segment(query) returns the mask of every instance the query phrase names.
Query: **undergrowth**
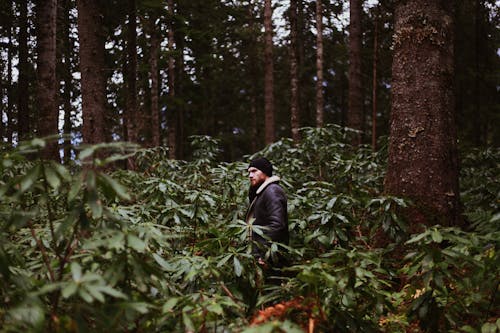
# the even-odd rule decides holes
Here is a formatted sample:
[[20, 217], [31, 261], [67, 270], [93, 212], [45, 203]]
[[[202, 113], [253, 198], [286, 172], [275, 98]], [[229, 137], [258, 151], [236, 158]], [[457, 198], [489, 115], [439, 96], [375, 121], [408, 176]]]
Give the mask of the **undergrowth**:
[[[418, 234], [409, 234], [407, 226], [413, 221], [406, 221], [397, 213], [411, 202], [383, 194], [386, 149], [375, 152], [366, 147], [355, 149], [348, 145], [350, 132], [335, 126], [320, 129], [302, 128], [302, 142], [296, 146], [290, 139], [282, 139], [256, 154], [271, 159], [287, 194], [291, 237], [289, 248], [274, 245], [270, 250], [286, 252], [290, 263], [279, 282], [268, 283], [252, 256], [247, 238], [250, 227], [243, 220], [247, 203], [248, 182], [246, 170], [250, 156], [243, 161], [228, 163], [218, 161], [218, 143], [212, 137], [192, 137], [194, 155], [189, 161], [169, 160], [166, 148], [141, 149], [122, 143], [102, 144], [81, 149], [77, 160], [67, 166], [35, 158], [46, 142], [38, 139], [23, 143], [14, 149], [3, 148], [0, 157], [0, 327], [3, 332], [47, 331], [62, 332], [304, 332], [500, 332], [498, 295], [499, 267], [499, 150], [492, 149], [463, 152], [461, 173], [462, 203], [470, 227], [466, 230], [433, 226]], [[134, 158], [137, 171], [119, 170], [116, 166], [128, 158]], [[387, 240], [381, 248], [375, 240], [382, 234]]]

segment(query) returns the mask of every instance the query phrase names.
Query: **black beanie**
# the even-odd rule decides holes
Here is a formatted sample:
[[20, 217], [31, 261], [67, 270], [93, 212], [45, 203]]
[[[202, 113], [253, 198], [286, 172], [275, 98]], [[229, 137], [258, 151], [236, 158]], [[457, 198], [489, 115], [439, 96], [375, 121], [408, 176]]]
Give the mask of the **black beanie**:
[[265, 158], [261, 157], [263, 158], [258, 158], [251, 161], [249, 167], [247, 168], [253, 167], [257, 168], [268, 176], [271, 177], [273, 172], [273, 168], [271, 162]]

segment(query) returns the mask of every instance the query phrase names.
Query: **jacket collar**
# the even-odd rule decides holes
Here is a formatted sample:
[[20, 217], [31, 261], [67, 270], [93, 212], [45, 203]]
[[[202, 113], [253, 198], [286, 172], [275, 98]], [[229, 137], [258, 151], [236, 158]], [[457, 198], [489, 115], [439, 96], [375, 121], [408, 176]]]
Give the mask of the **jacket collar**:
[[257, 190], [256, 194], [258, 195], [259, 194], [270, 184], [276, 182], [277, 182], [281, 179], [277, 176], [273, 176], [268, 178], [267, 178], [264, 183], [261, 184]]

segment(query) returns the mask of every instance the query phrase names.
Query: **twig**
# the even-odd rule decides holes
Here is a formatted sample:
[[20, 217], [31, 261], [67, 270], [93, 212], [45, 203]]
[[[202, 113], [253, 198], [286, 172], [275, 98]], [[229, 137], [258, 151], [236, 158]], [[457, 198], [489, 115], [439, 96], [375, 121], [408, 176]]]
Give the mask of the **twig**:
[[33, 237], [42, 255], [43, 260], [45, 264], [47, 267], [51, 280], [51, 282], [55, 282], [55, 278], [54, 273], [50, 265], [50, 263], [47, 254], [45, 250], [45, 246], [43, 245], [41, 241], [36, 235], [35, 231], [31, 222], [29, 222], [28, 225], [30, 229], [32, 237]]

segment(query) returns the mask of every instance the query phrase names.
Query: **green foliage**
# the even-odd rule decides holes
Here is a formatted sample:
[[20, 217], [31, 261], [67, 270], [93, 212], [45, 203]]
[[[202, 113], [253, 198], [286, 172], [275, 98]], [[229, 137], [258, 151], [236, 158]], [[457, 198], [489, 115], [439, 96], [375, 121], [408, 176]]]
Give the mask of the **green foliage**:
[[[68, 166], [33, 158], [45, 142], [37, 139], [21, 144], [16, 149], [0, 152], [0, 207], [0, 325], [5, 332], [34, 331], [120, 331], [297, 332], [313, 323], [318, 331], [355, 332], [404, 332], [419, 326], [422, 331], [493, 332], [499, 328], [497, 323], [499, 269], [498, 150], [473, 151], [463, 159], [461, 184], [464, 213], [470, 222], [469, 230], [436, 226], [425, 228], [420, 234], [408, 235], [407, 223], [398, 212], [411, 204], [399, 198], [384, 196], [382, 186], [386, 156], [384, 148], [376, 154], [364, 147], [356, 150], [348, 145], [350, 132], [334, 125], [322, 129], [302, 128], [303, 141], [296, 145], [286, 138], [277, 142], [258, 153], [272, 159], [288, 196], [291, 238], [286, 254], [290, 263], [279, 280], [267, 279], [252, 256], [247, 236], [252, 227], [243, 221], [248, 199], [247, 162], [218, 163], [218, 141], [206, 136], [191, 137], [193, 156], [189, 161], [169, 160], [167, 150], [162, 148], [140, 150], [123, 143], [103, 144], [81, 149], [78, 159]], [[302, 299], [302, 307], [291, 308], [257, 326], [250, 324], [257, 308]], [[138, 168], [136, 172], [111, 169], [132, 155]], [[273, 244], [270, 252], [283, 251], [283, 247]], [[384, 239], [384, 247], [378, 247], [380, 237]]]

